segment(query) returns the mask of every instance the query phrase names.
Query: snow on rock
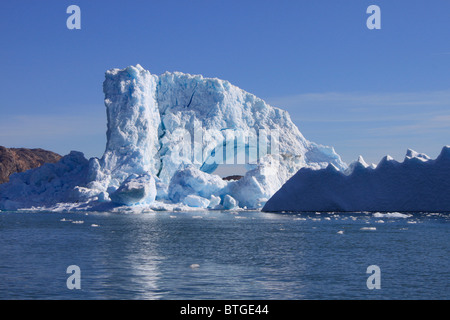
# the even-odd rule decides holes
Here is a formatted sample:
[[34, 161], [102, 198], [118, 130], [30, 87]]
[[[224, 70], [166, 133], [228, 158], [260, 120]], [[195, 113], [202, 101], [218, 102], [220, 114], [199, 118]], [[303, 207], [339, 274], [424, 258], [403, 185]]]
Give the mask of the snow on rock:
[[[83, 210], [96, 207], [100, 203], [105, 203], [161, 209], [166, 208], [173, 209], [178, 205], [185, 208], [184, 199], [189, 196], [200, 196], [210, 202], [206, 206], [212, 208], [222, 205], [227, 194], [242, 207], [259, 208], [300, 168], [320, 169], [332, 164], [340, 170], [348, 168], [333, 148], [316, 144], [305, 139], [286, 111], [269, 105], [261, 99], [223, 80], [175, 72], [167, 72], [159, 76], [153, 75], [140, 65], [119, 69], [113, 69], [106, 72], [103, 87], [107, 117], [107, 142], [105, 152], [101, 158], [84, 159], [72, 167], [63, 164], [76, 156], [72, 154], [59, 164], [28, 173], [3, 186], [0, 195], [0, 209], [10, 207], [25, 208], [36, 205], [50, 207], [59, 201], [58, 208], [77, 209], [78, 203], [83, 203]], [[251, 168], [241, 180], [227, 182], [212, 174], [219, 164], [234, 164], [235, 158], [246, 163]], [[34, 183], [26, 180], [35, 175], [54, 176], [53, 180], [44, 178]], [[191, 197], [186, 201], [191, 205], [196, 201]]]
[[353, 165], [351, 173], [341, 172], [334, 166], [330, 164], [326, 169], [318, 170], [303, 168], [284, 184], [282, 188], [271, 197], [262, 210], [274, 212], [285, 211], [339, 211], [343, 212], [356, 211], [383, 212], [405, 212], [412, 211], [435, 212], [445, 212], [450, 211], [450, 146], [445, 146], [440, 154], [435, 160], [431, 160], [428, 156], [411, 151], [407, 153], [404, 162], [400, 163], [388, 156], [384, 157], [375, 169], [362, 163], [361, 159]]

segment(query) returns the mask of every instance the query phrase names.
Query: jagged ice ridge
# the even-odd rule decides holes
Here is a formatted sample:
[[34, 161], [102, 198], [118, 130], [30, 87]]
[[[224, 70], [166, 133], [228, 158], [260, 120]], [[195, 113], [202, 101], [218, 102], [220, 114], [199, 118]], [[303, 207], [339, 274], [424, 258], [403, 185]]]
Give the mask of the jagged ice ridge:
[[450, 212], [450, 146], [445, 146], [438, 157], [434, 161], [427, 156], [408, 149], [405, 160], [401, 163], [388, 156], [384, 157], [377, 166], [368, 166], [362, 157], [350, 165], [347, 170], [342, 171], [331, 164], [325, 169], [313, 170], [302, 168], [277, 191], [261, 210], [269, 212], [279, 212], [283, 211], [296, 212], [332, 211], [345, 212], [358, 212], [362, 211], [377, 212]]

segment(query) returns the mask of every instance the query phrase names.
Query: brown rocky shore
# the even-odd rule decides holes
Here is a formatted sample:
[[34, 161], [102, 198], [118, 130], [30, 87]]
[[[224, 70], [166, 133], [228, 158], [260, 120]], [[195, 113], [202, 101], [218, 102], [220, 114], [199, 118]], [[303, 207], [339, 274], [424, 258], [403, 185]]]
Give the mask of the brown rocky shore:
[[0, 145], [0, 183], [4, 183], [9, 181], [9, 176], [14, 173], [21, 172], [38, 167], [46, 163], [56, 163], [61, 159], [61, 155], [56, 153], [38, 148], [37, 149], [15, 148], [6, 148]]

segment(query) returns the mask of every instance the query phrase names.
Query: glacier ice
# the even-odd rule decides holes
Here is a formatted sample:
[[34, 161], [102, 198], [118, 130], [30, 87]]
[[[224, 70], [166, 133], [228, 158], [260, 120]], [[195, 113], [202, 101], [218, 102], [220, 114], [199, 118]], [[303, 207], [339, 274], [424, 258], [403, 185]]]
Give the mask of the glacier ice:
[[213, 209], [214, 209], [218, 208], [221, 202], [221, 198], [218, 196], [212, 195], [210, 199], [209, 198], [209, 203], [208, 208]]
[[58, 162], [53, 164], [49, 163], [37, 168], [20, 173], [11, 174], [9, 183], [0, 184], [0, 208], [3, 210], [15, 210], [21, 208], [30, 208], [45, 205], [55, 205], [60, 202], [77, 202], [86, 200], [97, 196], [98, 192], [85, 188], [79, 188], [84, 184], [84, 180], [88, 170], [88, 161], [82, 153], [72, 151]]
[[384, 157], [375, 168], [367, 165], [361, 157], [346, 170], [341, 171], [331, 164], [326, 169], [316, 170], [302, 168], [277, 191], [261, 210], [270, 212], [289, 211], [297, 212], [312, 211], [331, 211], [352, 212], [359, 211], [382, 212], [407, 212], [411, 211], [432, 212], [450, 212], [450, 146], [445, 146], [438, 157], [434, 160], [430, 159], [427, 155], [408, 150], [404, 161], [400, 163], [388, 156]]
[[206, 208], [209, 206], [210, 202], [209, 200], [203, 197], [195, 195], [188, 195], [183, 199], [183, 203], [188, 206], [191, 207]]
[[[294, 174], [301, 168], [321, 169], [331, 164], [340, 170], [345, 170], [347, 166], [332, 147], [322, 146], [305, 139], [286, 111], [269, 105], [261, 99], [223, 80], [178, 72], [167, 72], [158, 76], [138, 65], [106, 71], [103, 86], [107, 119], [107, 142], [103, 157], [87, 159], [80, 153], [72, 153], [64, 158], [60, 163], [15, 176], [10, 183], [0, 185], [0, 209], [40, 207], [51, 209], [59, 206], [87, 210], [108, 204], [122, 206], [145, 206], [150, 209], [172, 208], [176, 205], [213, 208], [234, 207], [259, 208]], [[213, 173], [219, 164], [246, 163], [249, 169], [243, 178], [237, 181], [225, 181]]]
[[236, 209], [238, 206], [238, 202], [231, 196], [227, 194], [228, 195], [225, 195], [223, 202], [223, 208], [229, 210]]
[[142, 203], [152, 203], [156, 198], [156, 187], [155, 180], [152, 175], [146, 174], [141, 175], [132, 174], [121, 184], [119, 188], [110, 195], [111, 200], [116, 203], [121, 204], [128, 205], [132, 205]]
[[224, 189], [227, 185], [226, 181], [216, 175], [206, 173], [191, 165], [186, 168], [177, 171], [172, 178], [169, 185], [168, 194], [169, 198], [175, 202], [180, 202], [190, 195], [197, 195], [209, 199], [212, 195], [219, 196], [225, 193]]
[[360, 155], [357, 160], [352, 162], [343, 172], [344, 174], [349, 175], [354, 171], [356, 167], [361, 167], [366, 168], [370, 166], [365, 162], [364, 158]]

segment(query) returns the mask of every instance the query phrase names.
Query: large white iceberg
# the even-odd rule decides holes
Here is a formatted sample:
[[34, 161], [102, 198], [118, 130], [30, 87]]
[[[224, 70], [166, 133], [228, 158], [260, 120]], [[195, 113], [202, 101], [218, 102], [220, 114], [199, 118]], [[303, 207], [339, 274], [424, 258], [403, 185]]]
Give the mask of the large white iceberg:
[[[103, 87], [107, 117], [107, 142], [105, 152], [101, 158], [85, 159], [79, 152], [65, 157], [62, 163], [52, 166], [47, 165], [28, 173], [16, 175], [11, 183], [0, 185], [0, 209], [12, 209], [36, 207], [51, 209], [64, 203], [71, 203], [70, 208], [94, 209], [106, 204], [131, 206], [136, 205], [160, 209], [166, 204], [179, 204], [196, 207], [233, 207], [260, 208], [295, 172], [304, 167], [315, 169], [326, 168], [330, 163], [342, 170], [348, 168], [333, 148], [315, 144], [305, 139], [286, 111], [271, 106], [255, 96], [223, 80], [177, 72], [154, 75], [138, 65], [107, 71]], [[225, 181], [213, 174], [219, 164], [245, 164], [249, 170], [240, 181]], [[39, 175], [39, 179], [30, 181], [30, 176]], [[70, 167], [61, 164], [72, 160]]]
[[350, 165], [348, 170], [341, 171], [331, 164], [326, 169], [316, 170], [305, 168], [301, 169], [276, 192], [263, 208], [262, 211], [275, 212], [285, 211], [298, 212], [330, 211], [351, 212], [369, 211], [374, 212], [450, 212], [450, 146], [446, 146], [442, 150], [441, 154], [434, 160], [423, 154], [408, 150], [405, 160], [400, 163], [386, 155], [376, 167], [367, 165], [361, 157], [355, 162]]

